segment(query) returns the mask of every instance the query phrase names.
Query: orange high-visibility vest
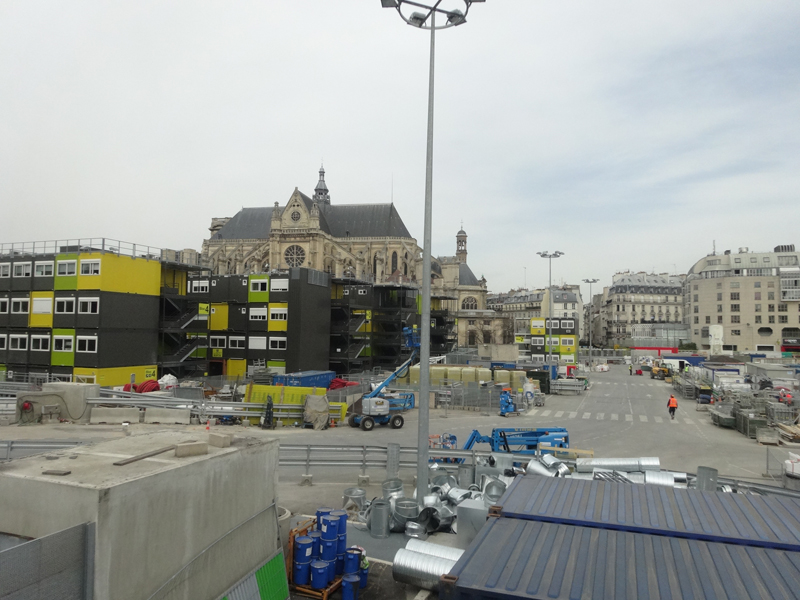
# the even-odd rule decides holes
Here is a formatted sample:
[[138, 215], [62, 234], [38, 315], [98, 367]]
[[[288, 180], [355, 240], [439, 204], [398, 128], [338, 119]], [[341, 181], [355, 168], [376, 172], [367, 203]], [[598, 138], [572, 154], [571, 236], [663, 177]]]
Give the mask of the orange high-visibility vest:
[[677, 400], [674, 396], [671, 396], [668, 403], [668, 407], [671, 408], [677, 408], [678, 405]]

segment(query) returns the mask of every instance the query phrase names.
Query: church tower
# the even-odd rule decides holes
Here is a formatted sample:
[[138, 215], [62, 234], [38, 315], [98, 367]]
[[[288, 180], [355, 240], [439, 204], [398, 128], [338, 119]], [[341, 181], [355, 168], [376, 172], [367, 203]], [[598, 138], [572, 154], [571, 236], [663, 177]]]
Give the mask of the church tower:
[[456, 257], [459, 263], [466, 264], [467, 262], [467, 235], [463, 228], [462, 224], [462, 229], [458, 231], [457, 236], [457, 248]]
[[324, 167], [322, 165], [319, 172], [319, 180], [317, 186], [315, 187], [313, 200], [322, 206], [330, 206], [330, 194], [324, 179], [325, 173]]

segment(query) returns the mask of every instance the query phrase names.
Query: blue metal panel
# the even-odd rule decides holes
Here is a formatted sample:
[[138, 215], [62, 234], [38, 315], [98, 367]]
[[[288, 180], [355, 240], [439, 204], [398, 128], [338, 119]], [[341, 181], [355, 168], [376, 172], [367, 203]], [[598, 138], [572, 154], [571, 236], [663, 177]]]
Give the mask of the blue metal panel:
[[800, 500], [779, 496], [762, 496], [672, 488], [652, 485], [635, 485], [610, 482], [524, 476], [515, 480], [498, 503], [501, 508], [499, 514], [506, 517], [578, 525], [755, 546], [800, 551]]
[[760, 600], [766, 598], [796, 599], [800, 596], [800, 553], [661, 536], [508, 518], [495, 517], [490, 519], [450, 573], [442, 578], [439, 597], [448, 600], [464, 600], [477, 598], [572, 600], [609, 598], [637, 600], [699, 600], [705, 598], [723, 600]]

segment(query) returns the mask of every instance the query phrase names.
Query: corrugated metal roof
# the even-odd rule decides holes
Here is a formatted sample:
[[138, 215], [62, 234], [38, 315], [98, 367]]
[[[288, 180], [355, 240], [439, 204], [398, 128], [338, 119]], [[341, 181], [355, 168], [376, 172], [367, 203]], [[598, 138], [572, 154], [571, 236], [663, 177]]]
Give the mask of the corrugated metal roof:
[[499, 502], [502, 516], [638, 532], [798, 551], [800, 547], [800, 500], [781, 496], [763, 496], [682, 489], [648, 485], [631, 485], [609, 482], [525, 476], [516, 478]]
[[800, 553], [610, 530], [496, 517], [491, 518], [455, 566], [440, 585], [440, 598], [454, 600], [481, 598], [571, 600], [608, 598], [638, 600], [728, 599], [757, 600], [767, 598], [798, 599], [800, 575]]

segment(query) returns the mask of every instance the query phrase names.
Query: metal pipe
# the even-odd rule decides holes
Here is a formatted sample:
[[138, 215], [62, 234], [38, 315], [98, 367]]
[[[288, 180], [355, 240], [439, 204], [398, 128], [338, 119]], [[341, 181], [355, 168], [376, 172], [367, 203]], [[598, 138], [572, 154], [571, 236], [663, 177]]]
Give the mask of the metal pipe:
[[402, 548], [397, 551], [394, 559], [392, 569], [393, 577], [396, 581], [413, 585], [420, 588], [434, 591], [438, 591], [439, 577], [450, 572], [455, 565], [457, 561], [415, 552]]
[[405, 548], [410, 551], [455, 561], [459, 560], [464, 553], [464, 549], [455, 548], [434, 543], [418, 540], [409, 540], [406, 544]]

